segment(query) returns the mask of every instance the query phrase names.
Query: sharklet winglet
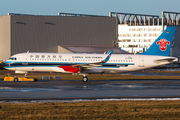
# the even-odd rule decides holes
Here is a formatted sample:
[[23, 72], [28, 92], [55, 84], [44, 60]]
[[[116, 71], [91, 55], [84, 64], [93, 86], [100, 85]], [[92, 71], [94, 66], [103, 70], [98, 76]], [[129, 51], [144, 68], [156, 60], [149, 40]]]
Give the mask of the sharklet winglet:
[[111, 50], [108, 52], [108, 56], [101, 62], [104, 63], [106, 62], [110, 59], [112, 52], [113, 54], [113, 50]]

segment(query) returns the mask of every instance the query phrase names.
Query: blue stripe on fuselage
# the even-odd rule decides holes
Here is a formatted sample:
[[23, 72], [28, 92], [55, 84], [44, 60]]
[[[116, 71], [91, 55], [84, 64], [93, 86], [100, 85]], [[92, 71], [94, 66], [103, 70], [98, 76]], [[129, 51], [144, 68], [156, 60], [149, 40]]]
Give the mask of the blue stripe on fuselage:
[[[17, 62], [13, 61], [6, 61], [1, 65], [5, 68], [9, 68], [18, 67], [38, 67], [36, 66], [43, 67], [48, 67], [52, 66], [50, 67], [64, 66], [68, 66], [80, 64], [89, 64], [91, 63], [86, 63], [74, 62], [76, 63], [70, 62], [29, 62], [15, 61]], [[130, 65], [134, 65], [134, 63], [102, 63], [102, 66], [100, 67], [121, 67], [121, 65], [125, 65], [126, 66]], [[28, 64], [23, 64], [26, 63]]]

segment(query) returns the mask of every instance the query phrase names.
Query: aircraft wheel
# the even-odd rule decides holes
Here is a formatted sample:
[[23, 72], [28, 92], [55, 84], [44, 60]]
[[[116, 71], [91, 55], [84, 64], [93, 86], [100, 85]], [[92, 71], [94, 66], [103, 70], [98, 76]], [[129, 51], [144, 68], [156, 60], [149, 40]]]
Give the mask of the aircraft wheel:
[[18, 78], [14, 78], [14, 82], [18, 82]]
[[38, 79], [34, 78], [34, 82], [38, 81]]
[[88, 77], [86, 76], [85, 75], [82, 79], [83, 82], [87, 82], [88, 81]]

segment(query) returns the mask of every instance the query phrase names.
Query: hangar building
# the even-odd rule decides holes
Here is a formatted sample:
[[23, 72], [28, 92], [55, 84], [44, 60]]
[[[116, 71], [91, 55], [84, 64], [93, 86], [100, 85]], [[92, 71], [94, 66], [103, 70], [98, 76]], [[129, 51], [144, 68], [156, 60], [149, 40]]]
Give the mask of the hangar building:
[[[36, 52], [71, 53], [102, 53], [109, 50], [114, 50], [113, 54], [114, 53], [128, 53], [124, 51], [125, 50], [134, 53], [138, 52], [140, 53], [144, 51], [144, 48], [148, 48], [154, 41], [163, 31], [166, 26], [171, 25], [175, 25], [177, 28], [174, 39], [175, 43], [171, 52], [171, 56], [180, 56], [180, 37], [179, 33], [180, 29], [180, 19], [178, 16], [180, 13], [168, 12], [162, 12], [162, 17], [160, 20], [159, 16], [145, 15], [138, 14], [118, 13], [110, 12], [109, 16], [102, 16], [88, 15], [78, 14], [64, 13], [60, 13], [56, 16], [29, 15], [25, 14], [16, 14], [10, 13], [4, 16], [0, 16], [0, 60], [4, 60], [8, 59], [11, 55], [28, 51], [32, 52]], [[121, 47], [124, 50], [119, 50], [117, 47]], [[172, 14], [172, 17], [169, 15]]]
[[[179, 31], [180, 19], [180, 13], [174, 12], [172, 12], [162, 11], [162, 15], [161, 17], [156, 15], [139, 14], [125, 13], [111, 12], [110, 11], [109, 16], [115, 16], [118, 22], [118, 40], [114, 43], [116, 44], [117, 43], [120, 48], [130, 53], [142, 53], [151, 46], [151, 45], [166, 28], [169, 25], [177, 27], [177, 30], [175, 31]], [[177, 51], [180, 51], [180, 47], [179, 40], [180, 39], [179, 32], [176, 32], [174, 41], [175, 43], [172, 50], [173, 50], [172, 54], [174, 55], [172, 56], [177, 56]]]
[[102, 45], [109, 46], [113, 47], [113, 41], [117, 39], [116, 36], [117, 32], [116, 27], [116, 21], [115, 17], [101, 16], [45, 16], [17, 14], [9, 14], [4, 16], [0, 16], [0, 59], [2, 60], [8, 59], [12, 55], [18, 53], [30, 51], [31, 52], [61, 52], [63, 49], [61, 45], [78, 45], [85, 46]]

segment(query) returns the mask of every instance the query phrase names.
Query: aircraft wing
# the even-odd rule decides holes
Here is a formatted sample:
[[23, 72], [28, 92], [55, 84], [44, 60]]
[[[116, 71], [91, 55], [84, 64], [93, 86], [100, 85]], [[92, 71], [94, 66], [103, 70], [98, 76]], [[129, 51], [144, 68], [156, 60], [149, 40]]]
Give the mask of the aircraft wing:
[[90, 68], [98, 66], [102, 66], [102, 63], [106, 63], [110, 58], [110, 57], [113, 52], [113, 50], [111, 50], [106, 54], [108, 54], [106, 58], [100, 62], [91, 63], [85, 64], [72, 65], [72, 67], [77, 68], [77, 67], [82, 68]]
[[102, 66], [102, 64], [107, 62], [110, 58], [110, 57], [113, 52], [113, 50], [110, 50], [108, 53], [107, 57], [103, 60], [100, 62], [91, 63], [85, 64], [78, 64], [70, 66], [57, 66], [59, 67], [63, 69], [64, 69], [64, 71], [76, 73], [80, 72], [81, 73], [86, 73], [84, 72], [89, 73], [101, 73], [105, 71], [103, 70], [95, 68], [98, 66]]

